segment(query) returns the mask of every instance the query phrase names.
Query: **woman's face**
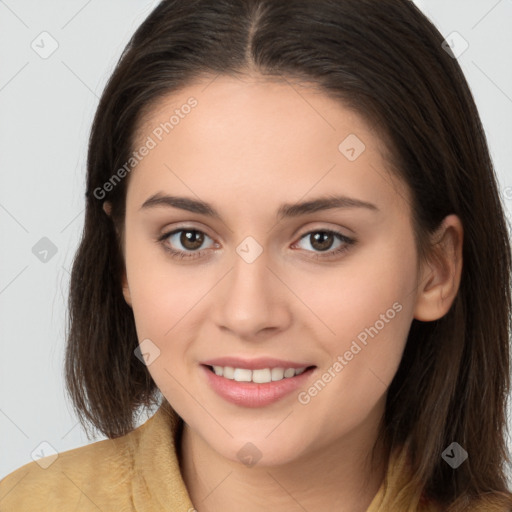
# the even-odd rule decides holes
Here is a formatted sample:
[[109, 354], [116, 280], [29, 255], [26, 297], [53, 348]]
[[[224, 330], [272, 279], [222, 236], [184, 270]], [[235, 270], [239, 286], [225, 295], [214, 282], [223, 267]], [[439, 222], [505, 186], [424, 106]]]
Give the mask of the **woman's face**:
[[[390, 177], [381, 153], [382, 143], [361, 118], [320, 92], [294, 84], [222, 77], [188, 87], [159, 103], [141, 125], [135, 146], [140, 161], [129, 176], [124, 246], [126, 266], [125, 298], [133, 309], [138, 337], [153, 379], [172, 406], [199, 437], [217, 453], [234, 461], [256, 460], [263, 465], [283, 464], [334, 445], [351, 451], [359, 440], [373, 438], [384, 409], [386, 392], [400, 362], [417, 301], [418, 271], [408, 190]], [[210, 370], [209, 365], [223, 367], [221, 377]], [[165, 196], [185, 198], [172, 204]], [[341, 197], [329, 207], [322, 201]], [[174, 256], [165, 248], [171, 248], [185, 257]], [[206, 202], [210, 208], [191, 205]]]

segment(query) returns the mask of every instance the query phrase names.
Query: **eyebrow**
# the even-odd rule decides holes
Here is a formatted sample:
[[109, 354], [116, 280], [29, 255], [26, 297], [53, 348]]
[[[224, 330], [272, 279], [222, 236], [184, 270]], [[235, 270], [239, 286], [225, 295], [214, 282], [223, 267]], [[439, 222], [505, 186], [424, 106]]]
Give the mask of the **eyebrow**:
[[[341, 195], [328, 195], [304, 202], [282, 204], [277, 211], [277, 216], [278, 220], [296, 217], [325, 210], [340, 208], [363, 208], [375, 212], [381, 211], [375, 204]], [[180, 196], [172, 196], [161, 193], [156, 193], [148, 198], [141, 207], [140, 210], [146, 210], [158, 207], [172, 207], [204, 215], [221, 220], [222, 219], [218, 211], [211, 205], [201, 200]]]

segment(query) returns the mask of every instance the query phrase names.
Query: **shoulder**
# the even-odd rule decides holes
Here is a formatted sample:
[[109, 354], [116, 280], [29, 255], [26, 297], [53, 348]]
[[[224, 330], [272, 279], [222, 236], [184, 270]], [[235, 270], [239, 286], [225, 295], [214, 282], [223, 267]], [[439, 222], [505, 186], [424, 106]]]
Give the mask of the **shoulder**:
[[114, 439], [103, 440], [81, 447], [42, 458], [24, 465], [8, 475], [0, 481], [0, 508], [3, 512], [46, 511], [78, 510], [82, 511], [113, 510], [119, 511], [131, 510], [124, 501], [128, 501], [131, 493], [129, 489], [134, 462], [134, 454], [137, 448], [141, 432], [146, 426], [142, 425], [127, 435]]

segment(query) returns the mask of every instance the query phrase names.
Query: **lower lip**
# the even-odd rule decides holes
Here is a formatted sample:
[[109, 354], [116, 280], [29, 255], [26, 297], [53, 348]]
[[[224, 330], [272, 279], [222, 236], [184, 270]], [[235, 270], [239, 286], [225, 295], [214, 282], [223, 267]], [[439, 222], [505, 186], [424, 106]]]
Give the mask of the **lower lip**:
[[261, 407], [271, 404], [288, 395], [305, 384], [306, 381], [315, 369], [315, 367], [309, 368], [299, 375], [267, 383], [240, 382], [222, 377], [217, 375], [211, 370], [209, 366], [201, 365], [202, 369], [205, 374], [209, 384], [214, 391], [228, 402], [241, 406], [254, 408]]

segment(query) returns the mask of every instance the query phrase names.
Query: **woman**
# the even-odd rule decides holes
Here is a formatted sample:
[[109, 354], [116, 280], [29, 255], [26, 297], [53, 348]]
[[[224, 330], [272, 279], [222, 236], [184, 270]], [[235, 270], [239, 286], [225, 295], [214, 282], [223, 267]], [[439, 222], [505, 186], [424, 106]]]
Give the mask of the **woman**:
[[[512, 497], [504, 475], [506, 400], [509, 391], [510, 243], [484, 130], [463, 73], [439, 32], [409, 0], [272, 1], [268, 0], [162, 1], [134, 34], [103, 93], [92, 128], [88, 161], [85, 227], [72, 270], [66, 370], [70, 395], [84, 427], [93, 427], [110, 438], [19, 469], [0, 482], [0, 502], [6, 510], [61, 510], [76, 506], [81, 510], [220, 510], [453, 511], [512, 511]], [[139, 428], [133, 428], [139, 408], [159, 405], [156, 414]]]

